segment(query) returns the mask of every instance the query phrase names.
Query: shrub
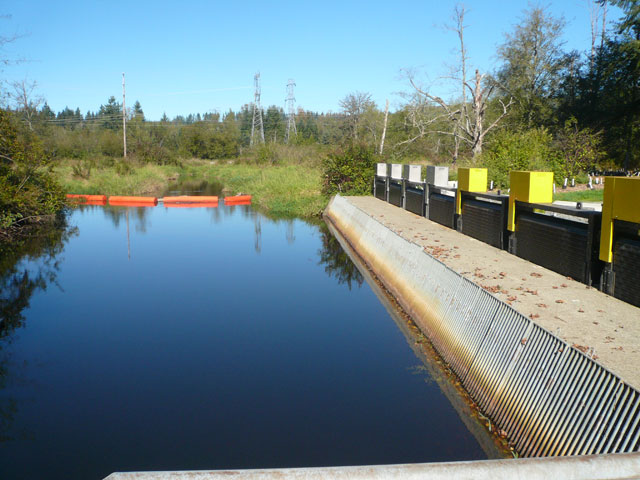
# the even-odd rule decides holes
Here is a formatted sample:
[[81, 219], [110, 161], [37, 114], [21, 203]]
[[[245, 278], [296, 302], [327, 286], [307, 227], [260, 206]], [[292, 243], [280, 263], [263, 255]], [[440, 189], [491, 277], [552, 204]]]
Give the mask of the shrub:
[[482, 155], [481, 164], [488, 169], [488, 179], [494, 181], [499, 188], [509, 187], [509, 172], [513, 170], [524, 170], [553, 171], [556, 182], [558, 181], [559, 165], [557, 155], [552, 146], [552, 135], [544, 128], [537, 128], [522, 132], [503, 130], [495, 134]]
[[50, 158], [46, 155], [40, 139], [31, 131], [16, 121], [9, 112], [0, 109], [0, 233], [0, 237], [8, 238], [22, 226], [43, 216], [58, 213], [64, 206], [64, 193], [46, 167], [50, 162]]
[[337, 193], [349, 195], [360, 195], [370, 193], [375, 170], [375, 165], [377, 158], [374, 154], [372, 149], [363, 145], [353, 144], [329, 154], [322, 162], [323, 176], [323, 193], [331, 195]]

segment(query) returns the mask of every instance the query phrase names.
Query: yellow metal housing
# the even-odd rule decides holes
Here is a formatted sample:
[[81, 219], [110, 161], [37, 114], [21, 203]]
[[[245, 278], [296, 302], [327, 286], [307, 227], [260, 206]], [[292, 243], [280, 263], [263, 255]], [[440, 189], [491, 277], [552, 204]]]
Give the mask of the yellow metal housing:
[[614, 177], [605, 177], [605, 183], [602, 216], [602, 225], [599, 257], [603, 261], [611, 263], [613, 258], [612, 248], [613, 246], [613, 234], [614, 220], [621, 220], [636, 223], [640, 223], [640, 178]]
[[474, 192], [482, 193], [487, 191], [487, 184], [488, 172], [486, 168], [474, 168], [460, 167], [458, 170], [458, 190], [456, 196], [456, 214], [461, 215], [461, 191]]
[[515, 231], [515, 200], [530, 203], [552, 203], [553, 197], [553, 172], [519, 171], [510, 171], [510, 191], [508, 221], [508, 230]]

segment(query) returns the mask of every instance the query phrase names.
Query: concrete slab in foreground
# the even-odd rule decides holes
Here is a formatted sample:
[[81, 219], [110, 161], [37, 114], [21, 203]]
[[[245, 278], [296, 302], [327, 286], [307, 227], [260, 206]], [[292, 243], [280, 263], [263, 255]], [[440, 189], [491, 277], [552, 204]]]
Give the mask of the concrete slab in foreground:
[[548, 480], [552, 479], [575, 480], [625, 479], [640, 478], [640, 453], [572, 457], [560, 457], [540, 459], [496, 460], [418, 464], [341, 467], [252, 470], [188, 471], [180, 472], [147, 472], [113, 473], [104, 480], [217, 480], [233, 478], [240, 480], [267, 480], [275, 479], [294, 480], [339, 479], [349, 480], [366, 479], [402, 479], [441, 480], [463, 479], [484, 480]]
[[436, 223], [373, 197], [345, 197], [350, 203], [405, 239], [422, 247], [425, 251], [465, 277], [489, 291], [535, 322], [579, 349], [593, 354], [593, 358], [635, 388], [640, 390], [640, 309], [605, 294], [593, 288], [551, 271]]

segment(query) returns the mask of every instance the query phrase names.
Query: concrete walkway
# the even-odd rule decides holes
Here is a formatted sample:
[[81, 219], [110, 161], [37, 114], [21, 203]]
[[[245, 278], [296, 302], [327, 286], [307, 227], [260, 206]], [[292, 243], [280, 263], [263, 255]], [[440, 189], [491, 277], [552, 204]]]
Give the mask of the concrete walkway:
[[346, 197], [353, 205], [406, 239], [422, 247], [425, 251], [465, 277], [486, 289], [543, 327], [567, 341], [575, 347], [593, 355], [594, 359], [635, 388], [640, 390], [640, 309], [602, 293], [602, 292], [522, 259], [373, 197]]

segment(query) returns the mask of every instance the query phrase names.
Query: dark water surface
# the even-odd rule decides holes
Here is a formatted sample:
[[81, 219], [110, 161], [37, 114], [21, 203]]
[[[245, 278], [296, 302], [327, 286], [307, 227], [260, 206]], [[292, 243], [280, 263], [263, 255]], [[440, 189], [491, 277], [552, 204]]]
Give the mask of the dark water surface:
[[69, 223], [78, 230], [57, 242], [55, 248], [39, 248], [22, 260], [2, 259], [0, 358], [0, 478], [98, 479], [116, 471], [314, 466], [419, 462], [487, 458], [485, 453], [412, 351], [407, 340], [327, 228], [297, 221], [272, 221], [246, 207], [224, 207], [190, 209], [85, 207], [72, 213]]

